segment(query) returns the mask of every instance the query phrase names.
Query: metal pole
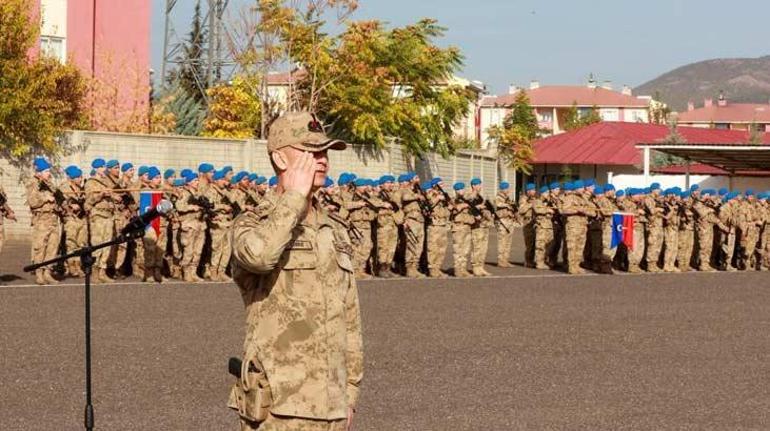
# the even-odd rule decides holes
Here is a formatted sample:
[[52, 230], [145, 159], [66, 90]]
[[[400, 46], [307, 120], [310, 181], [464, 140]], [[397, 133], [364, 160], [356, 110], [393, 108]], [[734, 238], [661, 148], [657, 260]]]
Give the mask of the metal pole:
[[165, 13], [164, 35], [163, 46], [163, 56], [160, 75], [161, 79], [161, 88], [165, 88], [165, 81], [168, 51], [168, 44], [170, 28], [170, 14], [176, 0], [166, 0]]
[[213, 86], [214, 76], [213, 70], [214, 66], [214, 60], [216, 32], [216, 19], [217, 21], [216, 12], [217, 8], [216, 6], [217, 0], [208, 0], [209, 8], [209, 34], [208, 41], [207, 76], [207, 85], [210, 89]]

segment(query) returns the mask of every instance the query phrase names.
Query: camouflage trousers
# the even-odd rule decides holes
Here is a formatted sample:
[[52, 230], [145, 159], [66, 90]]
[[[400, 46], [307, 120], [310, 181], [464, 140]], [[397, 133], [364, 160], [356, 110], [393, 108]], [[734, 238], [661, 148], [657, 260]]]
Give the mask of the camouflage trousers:
[[56, 257], [60, 241], [60, 237], [61, 233], [58, 215], [51, 213], [40, 213], [32, 216], [32, 243], [31, 258], [32, 262], [39, 262]]
[[644, 256], [645, 248], [645, 236], [646, 224], [642, 223], [634, 223], [633, 248], [628, 250], [628, 272], [640, 272], [640, 264]]
[[708, 223], [704, 223], [697, 226], [697, 241], [699, 253], [698, 252], [699, 258], [698, 257], [699, 264], [698, 269], [702, 271], [707, 270], [712, 270], [713, 268], [711, 264], [711, 257], [713, 248], [714, 230], [713, 224]]
[[564, 256], [566, 256], [566, 250], [561, 247], [565, 244], [564, 231], [564, 225], [554, 217], [553, 226], [553, 233], [554, 237], [551, 248], [547, 252], [547, 257], [549, 262], [553, 265], [557, 265], [559, 260], [559, 251], [561, 250]]
[[589, 233], [591, 237], [591, 260], [593, 264], [593, 269], [604, 273], [611, 272], [611, 265], [614, 258], [615, 250], [611, 248], [612, 236], [612, 227], [611, 222], [607, 221], [601, 223], [598, 229], [591, 229]]
[[418, 265], [420, 257], [423, 251], [424, 233], [424, 223], [413, 219], [405, 219], [404, 226], [406, 241], [406, 245], [405, 262], [408, 269], [411, 265], [414, 269]]
[[199, 220], [186, 220], [182, 221], [179, 234], [179, 242], [181, 246], [182, 257], [180, 263], [183, 269], [190, 271], [196, 270], [200, 261], [205, 239], [205, 227]]
[[388, 265], [388, 268], [393, 263], [398, 239], [398, 229], [396, 223], [388, 223], [377, 226], [377, 254], [379, 265]]
[[548, 250], [553, 246], [554, 233], [552, 228], [537, 226], [535, 228], [534, 264], [536, 268], [543, 269], [551, 264], [547, 254]]
[[[104, 213], [96, 213], [91, 215], [90, 221], [91, 239], [91, 244], [96, 245], [111, 240], [115, 237], [114, 220], [112, 217]], [[97, 269], [106, 270], [110, 262], [110, 258], [113, 253], [113, 248], [102, 248], [94, 252], [95, 266]]]
[[577, 273], [582, 272], [580, 265], [582, 261], [587, 237], [587, 222], [585, 217], [577, 216], [568, 216], [566, 222], [565, 227], [565, 231], [567, 254], [567, 271], [570, 273]]
[[354, 268], [357, 273], [364, 273], [366, 269], [367, 264], [370, 260], [373, 247], [371, 225], [368, 222], [364, 223], [354, 223], [354, 225], [362, 235], [352, 238], [354, 253]]
[[471, 225], [460, 223], [453, 223], [452, 228], [453, 258], [455, 275], [467, 272], [468, 261], [471, 248]]
[[[120, 244], [114, 247], [113, 261], [111, 262], [117, 270], [122, 267], [126, 260], [128, 245], [127, 241]], [[129, 221], [129, 217], [124, 213], [118, 212], [114, 217], [113, 225], [117, 232], [118, 231], [127, 225]], [[137, 254], [142, 253], [142, 251], [137, 250]], [[142, 257], [139, 259], [143, 259], [143, 255]]]
[[736, 233], [734, 228], [731, 228], [729, 234], [722, 231], [717, 231], [717, 242], [719, 245], [717, 266], [723, 266], [725, 269], [730, 270], [734, 269], [732, 263], [734, 255], [736, 243]]
[[[67, 252], [72, 252], [85, 246], [87, 242], [87, 226], [86, 219], [75, 217], [68, 217], [64, 219], [64, 227], [66, 246]], [[67, 261], [67, 266], [71, 275], [73, 270], [80, 267], [80, 258], [72, 258]]]
[[759, 241], [759, 228], [755, 225], [750, 225], [745, 230], [742, 235], [740, 243], [741, 249], [741, 256], [739, 256], [740, 259], [746, 269], [756, 267], [756, 263], [755, 254], [757, 245]]
[[318, 420], [302, 418], [281, 416], [275, 416], [270, 413], [265, 421], [255, 424], [241, 420], [240, 431], [346, 431], [347, 419], [327, 420]]
[[436, 225], [430, 224], [427, 229], [427, 252], [428, 268], [431, 273], [439, 273], [447, 252], [448, 243], [449, 225]]
[[181, 268], [181, 261], [183, 257], [182, 247], [181, 240], [181, 223], [177, 221], [171, 223], [171, 239], [172, 245], [171, 262], [170, 267], [172, 270], [177, 269]]
[[685, 228], [678, 231], [678, 237], [677, 246], [678, 244], [677, 263], [678, 268], [682, 273], [690, 270], [693, 252], [695, 235], [693, 230]]
[[535, 255], [535, 228], [533, 223], [529, 223], [524, 225], [522, 231], [524, 244], [525, 248], [524, 257], [524, 263], [526, 267], [534, 267], [535, 265], [534, 261]]
[[659, 270], [658, 263], [661, 253], [663, 242], [663, 226], [656, 224], [650, 222], [647, 226], [646, 239], [646, 253], [645, 258], [647, 266], [647, 271], [654, 271]]
[[671, 272], [676, 269], [676, 261], [678, 254], [679, 248], [678, 244], [679, 234], [678, 226], [665, 226], [663, 233], [664, 244], [663, 259], [663, 271]]
[[490, 230], [488, 226], [480, 226], [471, 230], [471, 245], [472, 249], [471, 254], [471, 266], [474, 268], [483, 267], [485, 263], [488, 247]]
[[497, 242], [498, 248], [497, 259], [498, 265], [505, 265], [509, 264], [512, 244], [515, 230], [514, 223], [510, 220], [505, 219], [497, 224]]
[[224, 273], [229, 263], [232, 249], [231, 248], [229, 231], [232, 225], [232, 221], [223, 221], [214, 223], [210, 229], [211, 241], [211, 260], [210, 265], [212, 269], [218, 272]]
[[[169, 226], [167, 222], [162, 217], [160, 224], [160, 233], [157, 240], [157, 246], [161, 253], [163, 261], [167, 261], [167, 254], [168, 240]], [[172, 264], [168, 261], [169, 266]]]

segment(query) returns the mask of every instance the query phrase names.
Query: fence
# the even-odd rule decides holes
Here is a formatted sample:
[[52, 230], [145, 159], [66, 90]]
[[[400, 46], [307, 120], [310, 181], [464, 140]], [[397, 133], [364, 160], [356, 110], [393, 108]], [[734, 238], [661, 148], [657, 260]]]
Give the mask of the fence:
[[[66, 134], [66, 145], [70, 152], [55, 163], [58, 168], [72, 164], [80, 166], [86, 172], [90, 171], [90, 162], [97, 157], [131, 162], [135, 165], [154, 165], [164, 169], [195, 168], [204, 161], [219, 167], [231, 164], [235, 171], [245, 170], [262, 174], [269, 177], [272, 173], [266, 150], [266, 142], [257, 140], [238, 140], [159, 135], [123, 134], [118, 133], [74, 131]], [[440, 175], [448, 186], [457, 181], [467, 181], [474, 176], [482, 179], [486, 196], [493, 196], [496, 191], [498, 180], [515, 177], [510, 173], [499, 169], [496, 158], [480, 153], [462, 152], [445, 159], [433, 152], [418, 158], [403, 151], [400, 145], [391, 144], [379, 152], [363, 146], [352, 146], [344, 151], [329, 152], [331, 175], [335, 179], [342, 171], [349, 171], [363, 177], [376, 178], [386, 173], [400, 173], [412, 170], [425, 179]], [[5, 222], [6, 234], [10, 236], [27, 236], [30, 232], [30, 216], [26, 201], [26, 193], [23, 179], [29, 175], [30, 171], [21, 171], [0, 160], [0, 181], [8, 196], [10, 205], [18, 215], [19, 223]], [[62, 178], [55, 167], [54, 174]]]

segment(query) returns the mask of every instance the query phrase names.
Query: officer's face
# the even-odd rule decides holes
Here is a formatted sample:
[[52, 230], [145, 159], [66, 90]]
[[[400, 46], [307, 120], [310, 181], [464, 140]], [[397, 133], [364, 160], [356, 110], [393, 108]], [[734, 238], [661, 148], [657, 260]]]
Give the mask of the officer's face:
[[51, 171], [49, 170], [45, 170], [38, 173], [38, 177], [46, 181], [50, 180], [51, 176]]
[[109, 174], [114, 177], [116, 177], [118, 176], [120, 172], [120, 168], [117, 166], [116, 166], [109, 169]]
[[[314, 158], [315, 164], [315, 174], [313, 184], [314, 188], [319, 188], [324, 186], [327, 174], [329, 164], [328, 161], [327, 150], [323, 150], [325, 151], [311, 152]], [[288, 166], [292, 166], [295, 160], [306, 151], [301, 150], [293, 147], [286, 147], [279, 150], [284, 154]]]

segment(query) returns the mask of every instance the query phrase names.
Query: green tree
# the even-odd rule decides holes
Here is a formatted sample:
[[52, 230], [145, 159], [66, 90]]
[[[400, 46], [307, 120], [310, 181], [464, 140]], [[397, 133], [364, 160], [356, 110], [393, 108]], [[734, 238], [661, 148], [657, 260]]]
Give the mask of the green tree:
[[166, 114], [172, 114], [167, 118], [172, 118], [174, 123], [168, 132], [179, 135], [196, 136], [200, 135], [203, 126], [203, 122], [206, 117], [206, 109], [202, 101], [197, 99], [186, 92], [178, 81], [173, 81], [168, 88], [162, 91], [154, 105], [154, 110], [159, 110]]
[[[658, 151], [653, 151], [651, 159], [652, 166], [657, 167], [664, 167], [666, 166], [683, 164], [686, 160], [680, 157]], [[669, 132], [662, 142], [671, 145], [678, 145], [686, 143], [686, 139], [677, 131], [678, 126], [675, 121], [669, 121]]]
[[581, 116], [580, 122], [582, 127], [600, 122], [603, 120], [599, 112], [599, 109], [595, 104], [588, 112]]
[[535, 154], [533, 142], [546, 132], [539, 127], [536, 116], [526, 92], [522, 90], [517, 93], [511, 108], [511, 112], [504, 118], [502, 126], [493, 126], [488, 129], [489, 138], [496, 143], [498, 155], [507, 165], [516, 171], [529, 175], [532, 171], [532, 163]]
[[531, 105], [530, 100], [526, 91], [522, 90], [517, 93], [511, 108], [511, 112], [506, 117], [503, 122], [503, 127], [507, 129], [517, 126], [520, 127], [520, 131], [530, 140], [536, 139], [543, 135], [546, 131], [540, 128], [537, 119], [535, 112]]
[[30, 19], [32, 0], [3, 0], [0, 5], [0, 156], [17, 165], [25, 164], [33, 155], [42, 153], [54, 156], [63, 150], [58, 139], [63, 130], [84, 125], [83, 104], [85, 89], [82, 77], [74, 66], [60, 64], [57, 60], [41, 56], [32, 59], [28, 54], [38, 39], [38, 25]]

